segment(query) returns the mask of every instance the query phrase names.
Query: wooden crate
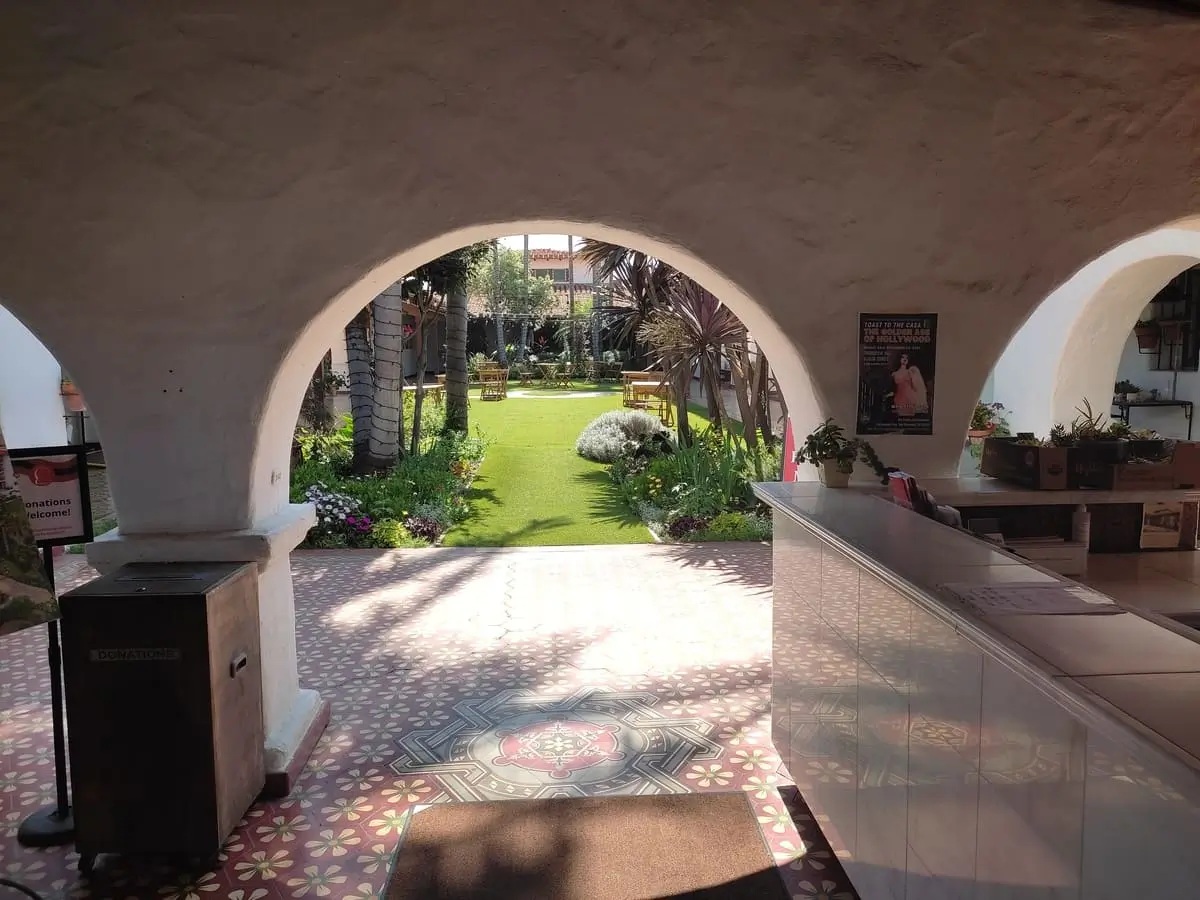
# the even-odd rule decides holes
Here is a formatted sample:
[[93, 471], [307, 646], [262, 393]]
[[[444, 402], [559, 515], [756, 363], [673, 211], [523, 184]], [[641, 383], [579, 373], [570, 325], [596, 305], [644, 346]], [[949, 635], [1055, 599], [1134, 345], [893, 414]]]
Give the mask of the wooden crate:
[[989, 437], [984, 440], [980, 465], [981, 474], [997, 478], [1007, 482], [1038, 490], [1065, 490], [1068, 486], [1069, 458], [1067, 448], [1043, 447], [1019, 444], [1015, 438], [1003, 437]]
[[61, 597], [65, 682], [76, 848], [84, 860], [101, 853], [172, 854], [211, 860], [265, 785], [265, 770], [256, 567], [236, 562], [166, 565], [128, 565]]

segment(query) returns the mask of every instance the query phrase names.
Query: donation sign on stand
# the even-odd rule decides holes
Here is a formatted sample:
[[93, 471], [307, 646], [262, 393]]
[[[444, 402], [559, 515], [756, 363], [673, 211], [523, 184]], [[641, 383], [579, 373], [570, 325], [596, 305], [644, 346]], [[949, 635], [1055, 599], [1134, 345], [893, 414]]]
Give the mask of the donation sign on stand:
[[18, 827], [17, 839], [26, 846], [56, 846], [71, 842], [74, 836], [67, 777], [61, 646], [58, 622], [60, 615], [54, 584], [53, 547], [93, 540], [85, 447], [81, 445], [24, 449], [6, 448], [0, 432], [0, 637], [37, 625], [47, 625], [54, 753], [56, 769], [56, 804], [28, 815]]
[[13, 466], [5, 447], [2, 431], [0, 431], [0, 635], [6, 635], [59, 619], [58, 603], [46, 574], [23, 499], [16, 482]]

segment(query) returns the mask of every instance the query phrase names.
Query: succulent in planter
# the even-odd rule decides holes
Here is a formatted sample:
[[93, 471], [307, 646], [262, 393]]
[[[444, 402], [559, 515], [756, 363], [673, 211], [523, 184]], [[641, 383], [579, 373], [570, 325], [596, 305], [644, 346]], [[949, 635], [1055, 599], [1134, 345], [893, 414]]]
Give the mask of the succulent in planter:
[[821, 483], [828, 487], [846, 487], [859, 451], [859, 442], [855, 439], [847, 437], [842, 426], [835, 424], [832, 418], [828, 418], [807, 436], [795, 455], [795, 462], [800, 463], [808, 462], [817, 467]]
[[1127, 439], [1132, 435], [1132, 430], [1127, 423], [1119, 419], [1111, 420], [1103, 433], [1106, 437], [1113, 439]]
[[1140, 387], [1128, 380], [1123, 379], [1115, 383], [1114, 388], [1114, 395], [1116, 402], [1121, 403], [1129, 402], [1133, 397], [1143, 391]]

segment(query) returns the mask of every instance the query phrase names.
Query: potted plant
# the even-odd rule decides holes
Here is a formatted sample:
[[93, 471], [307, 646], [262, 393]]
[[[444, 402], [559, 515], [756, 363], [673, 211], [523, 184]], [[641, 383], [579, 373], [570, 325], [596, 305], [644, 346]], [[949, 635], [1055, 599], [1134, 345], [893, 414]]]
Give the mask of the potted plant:
[[78, 388], [74, 384], [72, 379], [64, 372], [61, 379], [61, 393], [68, 410], [76, 413], [84, 411], [86, 407], [82, 396]]
[[1005, 437], [1011, 435], [1010, 425], [1004, 415], [1006, 408], [1000, 402], [986, 403], [981, 402], [976, 404], [968, 429], [966, 446], [973, 457], [977, 459], [982, 455], [982, 442], [989, 437]]
[[968, 438], [974, 441], [980, 441], [985, 438], [993, 435], [1000, 436], [1006, 436], [1010, 434], [1009, 425], [1004, 415], [1006, 408], [999, 402], [992, 403], [977, 403], [971, 419], [968, 431]]
[[828, 418], [808, 435], [794, 457], [797, 463], [809, 462], [817, 467], [820, 481], [825, 487], [842, 488], [847, 487], [860, 446], [856, 440], [845, 436], [844, 429]]
[[1117, 404], [1123, 404], [1131, 402], [1140, 393], [1142, 389], [1128, 380], [1117, 381], [1114, 387], [1114, 399]]
[[1134, 327], [1134, 333], [1140, 350], [1153, 350], [1158, 348], [1160, 329], [1159, 324], [1153, 320], [1138, 320]]
[[1128, 431], [1127, 436], [1131, 446], [1130, 453], [1131, 457], [1141, 460], [1154, 461], [1161, 461], [1169, 455], [1168, 441], [1152, 429], [1137, 429]]

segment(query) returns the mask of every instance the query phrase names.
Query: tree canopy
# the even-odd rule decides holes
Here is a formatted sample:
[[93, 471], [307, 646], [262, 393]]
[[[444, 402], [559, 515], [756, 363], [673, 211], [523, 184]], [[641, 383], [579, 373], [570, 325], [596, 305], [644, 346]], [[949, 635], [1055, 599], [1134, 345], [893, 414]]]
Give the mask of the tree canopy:
[[531, 277], [525, 281], [523, 254], [515, 249], [500, 246], [499, 251], [499, 291], [494, 291], [494, 262], [489, 244], [488, 252], [474, 262], [469, 275], [469, 285], [472, 294], [486, 298], [489, 312], [515, 318], [526, 317], [535, 322], [545, 316], [553, 307], [555, 300], [553, 284], [548, 277]]

